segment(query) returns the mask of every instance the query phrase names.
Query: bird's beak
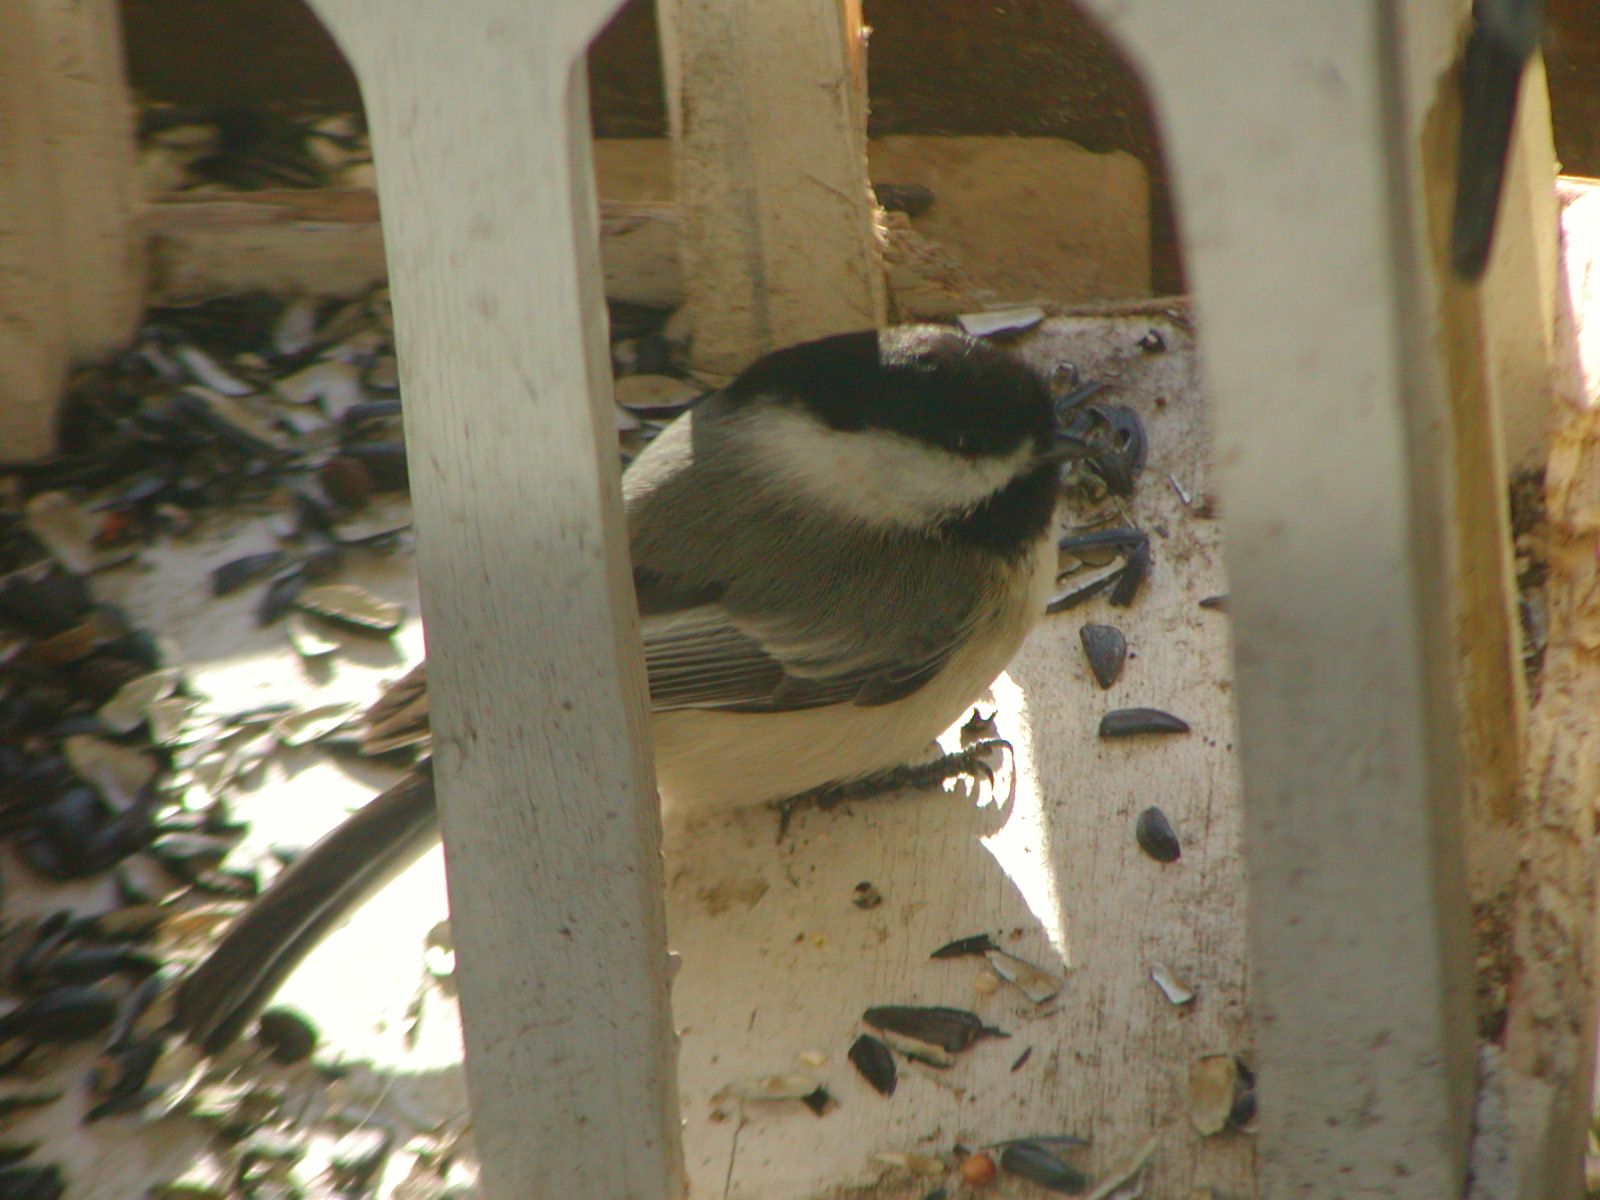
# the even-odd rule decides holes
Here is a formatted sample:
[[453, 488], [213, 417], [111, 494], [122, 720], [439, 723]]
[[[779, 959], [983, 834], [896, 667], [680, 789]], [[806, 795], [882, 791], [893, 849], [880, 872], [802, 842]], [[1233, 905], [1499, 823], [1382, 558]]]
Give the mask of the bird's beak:
[[1041, 466], [1046, 464], [1061, 466], [1069, 462], [1082, 460], [1093, 456], [1095, 449], [1084, 441], [1074, 437], [1058, 434], [1053, 446], [1039, 455], [1037, 460]]

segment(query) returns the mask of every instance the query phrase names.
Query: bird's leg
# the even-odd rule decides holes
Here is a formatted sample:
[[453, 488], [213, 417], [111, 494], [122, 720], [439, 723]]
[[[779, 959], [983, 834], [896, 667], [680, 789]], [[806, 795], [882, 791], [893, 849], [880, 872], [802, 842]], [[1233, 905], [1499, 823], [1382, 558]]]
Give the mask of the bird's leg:
[[870, 799], [905, 790], [926, 790], [964, 776], [976, 780], [981, 776], [992, 785], [995, 772], [986, 760], [995, 749], [1012, 750], [1011, 744], [1002, 738], [987, 738], [972, 743], [961, 750], [924, 763], [907, 764], [848, 781], [830, 783], [773, 803], [780, 817], [777, 839], [782, 840], [795, 813], [811, 809], [828, 810], [848, 802]]

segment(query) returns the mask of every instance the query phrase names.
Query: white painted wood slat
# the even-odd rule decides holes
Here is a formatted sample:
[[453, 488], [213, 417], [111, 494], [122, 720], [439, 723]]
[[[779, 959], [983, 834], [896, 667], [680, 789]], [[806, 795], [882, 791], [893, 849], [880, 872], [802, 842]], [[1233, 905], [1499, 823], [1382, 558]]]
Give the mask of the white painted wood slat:
[[1423, 222], [1417, 81], [1440, 81], [1454, 51], [1458, 10], [1402, 0], [1366, 6], [1099, 0], [1093, 4], [1147, 72], [1172, 165], [1215, 420], [1235, 642], [1260, 1077], [1263, 1194], [1278, 1197], [1357, 1195], [1428, 1198], [1461, 1193], [1473, 1092], [1472, 983], [1459, 800], [1462, 775], [1449, 604], [1454, 570], [1450, 541], [1449, 422], [1440, 349], [1433, 337], [1433, 280]]
[[438, 770], [475, 1135], [484, 1161], [483, 1196], [499, 1200], [535, 1196], [671, 1198], [682, 1190], [658, 835], [645, 722], [644, 691], [617, 478], [585, 90], [579, 55], [609, 6], [487, 0], [441, 5], [415, 0], [324, 0], [318, 4], [362, 80], [377, 166], [403, 381]]

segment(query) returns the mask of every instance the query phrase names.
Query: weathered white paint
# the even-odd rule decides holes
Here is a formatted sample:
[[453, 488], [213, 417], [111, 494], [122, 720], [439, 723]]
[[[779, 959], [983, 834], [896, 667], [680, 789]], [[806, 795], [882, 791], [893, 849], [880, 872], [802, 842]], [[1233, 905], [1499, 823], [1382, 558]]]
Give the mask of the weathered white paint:
[[1456, 48], [1464, 3], [1394, 0], [1365, 5], [1095, 0], [1093, 4], [1146, 71], [1171, 163], [1216, 415], [1236, 651], [1262, 1110], [1263, 1192], [1276, 1197], [1355, 1195], [1431, 1198], [1461, 1193], [1473, 1090], [1472, 981], [1460, 805], [1462, 742], [1455, 702], [1452, 426], [1436, 319], [1439, 288], [1427, 237], [1421, 145], [1426, 119]]
[[675, 140], [676, 192], [683, 216], [686, 281], [694, 328], [693, 359], [705, 370], [731, 374], [773, 348], [833, 333], [877, 326], [885, 319], [885, 288], [874, 228], [866, 161], [864, 54], [858, 2], [847, 0], [666, 0], [658, 6], [668, 100]]
[[92, 362], [125, 347], [143, 314], [146, 237], [139, 223], [143, 200], [138, 181], [134, 112], [125, 77], [120, 10], [117, 0], [32, 0], [37, 32], [36, 52], [43, 72], [44, 125], [48, 149], [68, 346], [73, 359]]
[[459, 970], [468, 1078], [486, 1197], [585, 1196], [671, 1200], [683, 1187], [675, 1101], [674, 1044], [668, 1006], [658, 817], [652, 800], [643, 683], [618, 486], [582, 51], [611, 4], [480, 0], [443, 6], [420, 0], [319, 0], [318, 6], [362, 80], [377, 167], [406, 407], [440, 798]]
[[67, 373], [68, 348], [52, 186], [46, 142], [45, 68], [38, 55], [37, 24], [33, 0], [0, 0], [0, 458], [25, 459], [45, 454], [52, 445], [54, 407]]

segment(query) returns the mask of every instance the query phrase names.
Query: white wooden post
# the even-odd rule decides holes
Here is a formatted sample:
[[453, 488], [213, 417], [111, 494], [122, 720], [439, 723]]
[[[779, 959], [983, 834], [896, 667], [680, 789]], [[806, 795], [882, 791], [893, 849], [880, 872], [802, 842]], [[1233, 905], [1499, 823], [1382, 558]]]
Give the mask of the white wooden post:
[[1093, 0], [1146, 70], [1172, 165], [1216, 423], [1236, 653], [1260, 1080], [1264, 1196], [1452, 1197], [1463, 1193], [1474, 1088], [1473, 993], [1461, 797], [1463, 745], [1455, 667], [1457, 478], [1437, 270], [1427, 228], [1422, 146], [1430, 113], [1449, 81], [1466, 5], [1447, 0], [1285, 6], [1273, 0]]
[[668, 100], [674, 134], [677, 201], [684, 220], [684, 255], [695, 364], [708, 372], [732, 374], [769, 349], [813, 338], [883, 324], [886, 294], [866, 165], [865, 53], [858, 0], [661, 0], [658, 7]]
[[51, 176], [45, 136], [47, 106], [43, 92], [44, 68], [38, 57], [37, 24], [33, 0], [0, 0], [0, 459], [19, 460], [46, 454], [52, 444], [54, 407], [66, 378], [68, 348]]
[[96, 359], [124, 346], [135, 330], [143, 308], [144, 253], [132, 112], [124, 77], [118, 7], [113, 0], [0, 0], [0, 459], [26, 459], [47, 453], [53, 445], [54, 419], [70, 361]]
[[659, 846], [636, 625], [619, 492], [581, 52], [611, 4], [520, 0], [318, 0], [317, 5], [362, 81], [378, 171], [402, 373], [427, 636], [438, 783], [460, 980], [468, 1084], [487, 1200], [551, 1196], [669, 1200], [682, 1192]]
[[68, 350], [76, 361], [95, 360], [125, 347], [134, 333], [143, 312], [146, 232], [141, 221], [143, 203], [138, 172], [133, 109], [125, 78], [120, 11], [118, 0], [32, 0], [37, 23], [37, 50], [44, 72], [45, 131], [48, 141]]

